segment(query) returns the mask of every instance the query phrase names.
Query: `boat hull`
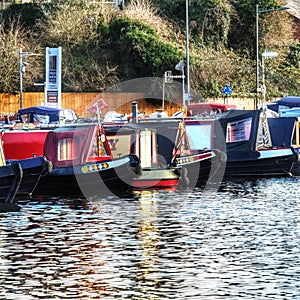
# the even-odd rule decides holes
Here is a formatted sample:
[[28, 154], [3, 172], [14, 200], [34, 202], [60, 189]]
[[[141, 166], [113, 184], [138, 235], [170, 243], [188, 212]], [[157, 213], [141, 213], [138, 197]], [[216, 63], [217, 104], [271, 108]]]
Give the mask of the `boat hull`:
[[134, 189], [138, 190], [143, 189], [171, 189], [176, 187], [179, 181], [179, 173], [177, 168], [163, 168], [159, 169], [143, 169], [142, 171], [142, 175], [134, 179], [133, 184]]
[[22, 179], [22, 169], [20, 163], [16, 163], [14, 164], [10, 164], [3, 166], [0, 167], [0, 203], [13, 203]]
[[298, 156], [298, 161], [295, 162], [293, 166], [292, 171], [291, 171], [294, 176], [300, 176], [300, 147], [294, 147], [294, 149]]
[[17, 195], [26, 195], [31, 196], [34, 191], [41, 177], [46, 175], [51, 169], [51, 163], [44, 158], [46, 157], [34, 157], [36, 158], [20, 159], [22, 160], [10, 161], [10, 162], [14, 163], [18, 162], [21, 166], [23, 174], [21, 182], [17, 192]]
[[225, 176], [230, 177], [239, 177], [243, 176], [250, 177], [265, 176], [263, 177], [284, 176], [291, 176], [293, 167], [295, 163], [298, 159], [297, 154], [291, 149], [278, 149], [274, 150], [266, 150], [258, 151], [259, 157], [255, 159], [228, 159], [226, 165], [225, 172]]
[[219, 181], [219, 177], [223, 175], [223, 170], [225, 166], [226, 156], [223, 152], [214, 150], [216, 151], [210, 151], [204, 152], [199, 154], [180, 158], [176, 159], [177, 166], [181, 168], [181, 174], [180, 178], [181, 186], [198, 187], [202, 186], [208, 182], [208, 180], [211, 182], [215, 180]]
[[41, 178], [33, 194], [36, 195], [74, 196], [83, 196], [85, 197], [100, 196], [112, 194], [119, 196], [124, 196], [130, 194], [132, 191], [132, 185], [134, 177], [140, 172], [139, 167], [139, 159], [133, 155], [122, 158], [99, 162], [87, 163], [81, 166], [77, 166], [53, 168], [52, 172]]

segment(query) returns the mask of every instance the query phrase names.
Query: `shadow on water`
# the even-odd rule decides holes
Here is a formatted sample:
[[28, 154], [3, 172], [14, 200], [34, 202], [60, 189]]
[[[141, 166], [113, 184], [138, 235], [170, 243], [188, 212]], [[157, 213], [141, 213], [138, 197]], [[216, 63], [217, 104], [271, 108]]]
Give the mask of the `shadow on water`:
[[294, 190], [300, 185], [300, 178], [275, 178], [250, 181], [225, 181], [218, 192], [204, 193], [202, 188], [177, 192], [143, 191], [130, 198], [107, 197], [90, 199], [42, 198], [20, 200], [21, 211], [0, 214], [0, 299], [180, 299], [214, 300], [219, 299], [300, 299], [299, 277], [300, 273], [300, 230], [299, 225], [300, 199]]

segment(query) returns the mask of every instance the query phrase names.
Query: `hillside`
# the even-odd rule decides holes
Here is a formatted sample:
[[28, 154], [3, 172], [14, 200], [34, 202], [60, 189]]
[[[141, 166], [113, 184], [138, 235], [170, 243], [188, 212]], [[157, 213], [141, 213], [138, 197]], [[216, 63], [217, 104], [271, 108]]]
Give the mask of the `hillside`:
[[[29, 64], [23, 77], [24, 91], [38, 91], [42, 88], [34, 86], [34, 82], [44, 82], [44, 48], [61, 46], [63, 50], [63, 91], [68, 92], [84, 91], [88, 92], [97, 91], [101, 92], [114, 85], [131, 79], [147, 77], [161, 78], [166, 71], [170, 70], [175, 74], [182, 74], [175, 70], [175, 66], [181, 59], [184, 63], [186, 58], [185, 45], [185, 1], [166, 1], [131, 0], [122, 11], [105, 8], [95, 3], [89, 4], [85, 1], [57, 1], [52, 3], [14, 5], [1, 13], [0, 34], [0, 43], [2, 54], [0, 64], [0, 91], [17, 93], [19, 89], [19, 47], [40, 55], [28, 59]], [[255, 81], [255, 8], [250, 0], [239, 2], [213, 0], [208, 2], [198, 1], [190, 1], [189, 27], [190, 81], [192, 91], [202, 99], [222, 96], [222, 87], [229, 83], [233, 89], [233, 96], [254, 97]], [[291, 94], [300, 94], [299, 45], [297, 41], [292, 40], [292, 24], [287, 12], [271, 13], [268, 17], [260, 16], [260, 31], [259, 48], [261, 53], [265, 49], [271, 49], [279, 53], [278, 58], [266, 62], [266, 80], [269, 97]], [[274, 5], [274, 0], [266, 0], [265, 5]], [[297, 5], [297, 0], [290, 4]]]

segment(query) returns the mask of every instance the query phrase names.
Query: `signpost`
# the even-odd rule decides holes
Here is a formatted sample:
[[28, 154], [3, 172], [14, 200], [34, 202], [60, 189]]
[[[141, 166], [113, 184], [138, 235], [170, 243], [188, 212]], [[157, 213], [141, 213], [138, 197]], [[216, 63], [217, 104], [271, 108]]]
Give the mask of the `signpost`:
[[61, 108], [61, 47], [56, 48], [52, 48], [46, 47], [46, 69], [45, 92], [45, 106], [55, 108]]
[[232, 94], [232, 90], [231, 86], [227, 85], [225, 85], [222, 90], [222, 91], [226, 96], [226, 104], [228, 104], [228, 96]]

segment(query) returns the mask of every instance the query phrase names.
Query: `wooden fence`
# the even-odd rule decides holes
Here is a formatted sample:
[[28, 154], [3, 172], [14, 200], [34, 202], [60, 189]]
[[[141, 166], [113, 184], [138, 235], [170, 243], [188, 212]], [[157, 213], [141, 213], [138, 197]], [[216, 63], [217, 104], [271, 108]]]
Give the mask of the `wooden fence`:
[[[101, 98], [109, 105], [101, 111], [103, 115], [109, 111], [116, 111], [121, 114], [131, 113], [133, 100], [138, 102], [138, 110], [148, 115], [161, 107], [152, 105], [144, 99], [144, 95], [141, 93], [93, 93], [62, 93], [62, 108], [69, 108], [74, 110], [77, 116], [82, 117], [88, 117], [90, 114], [87, 108], [94, 103], [97, 99]], [[19, 110], [20, 104], [19, 95], [7, 94], [0, 94], [0, 114], [2, 118], [5, 115], [12, 116]], [[23, 108], [40, 105], [43, 105], [44, 101], [44, 92], [23, 92], [22, 98]], [[179, 105], [172, 104], [165, 102], [165, 109], [170, 115], [181, 109]]]
[[[94, 103], [97, 99], [102, 98], [106, 102], [108, 106], [102, 110], [102, 115], [109, 111], [116, 111], [121, 114], [131, 113], [133, 100], [138, 102], [138, 110], [148, 115], [161, 108], [160, 106], [155, 106], [144, 99], [144, 95], [141, 93], [102, 93], [92, 92], [90, 93], [62, 93], [62, 107], [73, 109], [78, 117], [89, 117], [90, 113], [87, 108]], [[3, 119], [4, 115], [12, 116], [17, 112], [20, 107], [19, 95], [7, 94], [0, 94], [0, 118]], [[44, 99], [44, 92], [23, 92], [23, 108], [39, 105], [43, 105]], [[240, 109], [254, 109], [254, 99], [245, 98], [228, 98], [226, 102], [236, 105]], [[182, 108], [177, 104], [166, 102], [165, 103], [165, 109], [170, 116]], [[225, 103], [225, 99], [223, 98], [216, 98], [214, 99], [208, 99], [207, 101], [219, 103]]]

